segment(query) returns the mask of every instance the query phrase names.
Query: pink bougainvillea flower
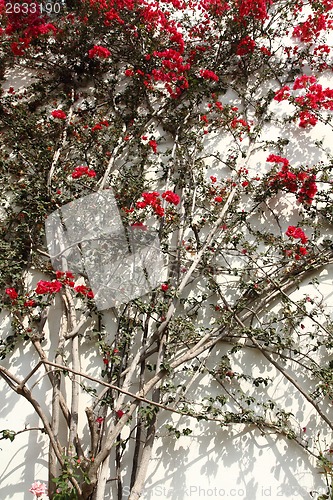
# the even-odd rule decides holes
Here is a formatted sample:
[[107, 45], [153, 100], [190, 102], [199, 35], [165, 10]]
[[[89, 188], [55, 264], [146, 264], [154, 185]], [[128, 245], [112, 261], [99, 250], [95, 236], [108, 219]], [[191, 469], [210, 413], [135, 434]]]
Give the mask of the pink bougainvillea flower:
[[5, 293], [9, 296], [11, 300], [16, 300], [18, 296], [18, 295], [17, 291], [13, 288], [6, 288]]
[[111, 55], [111, 52], [106, 48], [99, 45], [95, 45], [93, 48], [88, 51], [88, 54], [89, 58], [99, 57], [102, 58], [106, 59], [107, 58]]
[[58, 119], [62, 119], [62, 120], [66, 119], [66, 115], [67, 116], [65, 112], [59, 109], [55, 110], [54, 109], [51, 113], [52, 117]]
[[33, 493], [37, 498], [40, 497], [46, 493], [47, 493], [47, 488], [45, 484], [38, 481], [34, 482], [29, 490], [29, 492]]

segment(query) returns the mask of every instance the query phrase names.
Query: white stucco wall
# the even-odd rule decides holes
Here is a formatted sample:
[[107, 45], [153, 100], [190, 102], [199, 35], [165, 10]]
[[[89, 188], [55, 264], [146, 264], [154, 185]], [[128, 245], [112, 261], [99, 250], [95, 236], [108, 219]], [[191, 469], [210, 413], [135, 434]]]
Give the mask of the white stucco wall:
[[[325, 493], [323, 479], [310, 456], [292, 441], [273, 432], [264, 435], [257, 429], [241, 425], [222, 428], [212, 422], [196, 422], [192, 435], [177, 439], [169, 434], [161, 422], [148, 475], [143, 498], [148, 500], [163, 499], [177, 500], [211, 498], [233, 498], [239, 500], [257, 500], [263, 498], [296, 500], [313, 498], [310, 492]], [[0, 500], [30, 500], [32, 496], [28, 489], [34, 480], [47, 481], [47, 458], [48, 446], [44, 436], [38, 430], [20, 433], [12, 443], [7, 440], [0, 441]], [[312, 408], [282, 376], [276, 373], [260, 354], [249, 348], [238, 355], [239, 371], [244, 370], [253, 375], [269, 376], [275, 382], [266, 389], [262, 389], [264, 399], [266, 394], [282, 403], [293, 415], [291, 419], [303, 442], [313, 445], [319, 434], [322, 451], [332, 446], [332, 438], [326, 426], [320, 423]], [[294, 165], [306, 163], [310, 165], [320, 160], [322, 156], [315, 144], [315, 140], [321, 140], [333, 152], [333, 135], [330, 127], [318, 125], [310, 131], [299, 130], [294, 123], [286, 126], [268, 125], [263, 128], [263, 138], [274, 136], [287, 137], [290, 141], [285, 154]], [[26, 427], [40, 426], [38, 419], [27, 402], [12, 392], [0, 378], [0, 429], [19, 431]], [[331, 265], [320, 273], [318, 288], [307, 283], [294, 294], [297, 299], [307, 294], [313, 297], [320, 291], [327, 311], [333, 311], [332, 288], [333, 269]], [[38, 356], [19, 349], [10, 361], [2, 360], [1, 364], [8, 367], [19, 377], [24, 378], [38, 360]], [[275, 210], [280, 212], [282, 225], [285, 230], [288, 225], [297, 222], [297, 209], [291, 196], [275, 204]], [[41, 369], [30, 381], [30, 387], [35, 383], [33, 394], [42, 401], [48, 401], [50, 391], [48, 381]], [[202, 373], [189, 390], [193, 393], [211, 395], [218, 393], [218, 385], [207, 387], [207, 381]], [[267, 150], [254, 155], [249, 165], [255, 174], [266, 170]], [[49, 319], [49, 331], [56, 330], [60, 310], [56, 304]], [[0, 330], [3, 337], [9, 332], [9, 321], [4, 310], [1, 315]], [[188, 417], [174, 417], [180, 429], [194, 425]], [[306, 388], [311, 384], [297, 367], [297, 381]], [[129, 483], [128, 470], [124, 468], [124, 498], [127, 497]], [[106, 500], [115, 498], [111, 480], [108, 484]], [[223, 143], [214, 138], [208, 147], [218, 147], [223, 152]], [[212, 166], [208, 174], [221, 175], [221, 171], [217, 170]], [[82, 362], [83, 366], [90, 366], [90, 353]], [[19, 82], [13, 76], [8, 85], [18, 86]], [[274, 108], [274, 113], [281, 112], [281, 106]], [[327, 415], [333, 416], [332, 411], [327, 407]], [[82, 413], [87, 402], [82, 400]], [[215, 348], [223, 352], [224, 346]], [[21, 85], [27, 83], [23, 78]], [[233, 368], [237, 372], [237, 363]], [[270, 225], [272, 220], [265, 220]]]

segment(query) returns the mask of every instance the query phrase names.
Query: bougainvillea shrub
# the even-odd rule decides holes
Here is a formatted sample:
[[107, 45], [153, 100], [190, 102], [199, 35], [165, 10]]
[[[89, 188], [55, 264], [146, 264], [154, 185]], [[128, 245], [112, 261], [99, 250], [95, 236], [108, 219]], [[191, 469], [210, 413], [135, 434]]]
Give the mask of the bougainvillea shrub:
[[[332, 429], [332, 320], [319, 281], [332, 262], [332, 125], [333, 93], [331, 36], [333, 1], [174, 0], [159, 2], [140, 0], [90, 0], [44, 3], [0, 1], [0, 41], [0, 137], [1, 199], [0, 278], [2, 312], [10, 323], [10, 331], [4, 329], [0, 344], [1, 375], [5, 384], [32, 406], [49, 441], [48, 485], [35, 480], [29, 491], [37, 497], [47, 493], [51, 499], [104, 499], [108, 480], [120, 500], [124, 494], [123, 473], [129, 474], [126, 495], [132, 500], [141, 497], [160, 424], [175, 438], [190, 435], [198, 421], [211, 422], [230, 430], [236, 424], [291, 440], [309, 453], [323, 474], [323, 493], [310, 493], [322, 499], [332, 496], [332, 450], [329, 442]], [[125, 234], [156, 231], [164, 259], [158, 284], [140, 296], [102, 312], [96, 306], [93, 287], [84, 268], [65, 267], [54, 269], [46, 242], [45, 221], [61, 207], [112, 188]], [[274, 397], [274, 378], [279, 377], [308, 405], [316, 419], [315, 440], [308, 437], [304, 424], [293, 415], [284, 397]], [[76, 214], [78, 253], [88, 243], [78, 235], [88, 233], [91, 245], [107, 254], [109, 244], [98, 227], [99, 210]], [[31, 371], [19, 376], [10, 363], [20, 348], [32, 355]], [[36, 397], [33, 381], [37, 374], [49, 383], [50, 401]], [[258, 367], [252, 370], [240, 362], [250, 352], [257, 352]], [[17, 431], [2, 429], [1, 439], [16, 440]], [[183, 415], [191, 424], [181, 430], [174, 419]], [[19, 85], [13, 75], [26, 72], [30, 78]], [[262, 362], [275, 376], [259, 375]], [[122, 294], [119, 281], [112, 292]], [[195, 381], [200, 391], [189, 390]]]

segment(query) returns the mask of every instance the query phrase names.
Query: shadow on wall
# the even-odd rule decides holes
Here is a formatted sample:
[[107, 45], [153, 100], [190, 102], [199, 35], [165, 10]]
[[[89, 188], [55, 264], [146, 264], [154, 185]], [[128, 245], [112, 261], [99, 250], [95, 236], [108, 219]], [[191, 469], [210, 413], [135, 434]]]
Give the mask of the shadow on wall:
[[[310, 493], [311, 489], [323, 488], [318, 479], [316, 484], [310, 486], [309, 477], [312, 482], [314, 470], [305, 452], [301, 454], [283, 438], [263, 436], [256, 430], [248, 430], [244, 428], [220, 429], [216, 432], [216, 426], [209, 423], [199, 424], [200, 431], [187, 438], [182, 437], [177, 440], [171, 437], [162, 438], [158, 441], [142, 498], [146, 500], [168, 499], [175, 500], [190, 498], [197, 500], [204, 498], [235, 498], [239, 500], [252, 500], [267, 497], [271, 499], [287, 498], [292, 499], [296, 498], [309, 499], [313, 498]], [[123, 499], [128, 498], [130, 485], [124, 480]], [[110, 482], [110, 489], [104, 500], [117, 498]]]
[[[325, 493], [325, 484], [311, 456], [297, 444], [281, 434], [277, 435], [273, 429], [265, 428], [262, 433], [252, 425], [233, 424], [222, 426], [215, 422], [198, 421], [179, 415], [175, 417], [160, 415], [156, 441], [142, 499], [147, 500], [167, 499], [174, 500], [190, 498], [197, 500], [204, 498], [235, 498], [239, 500], [255, 500], [266, 497], [272, 499], [313, 499], [311, 492]], [[269, 366], [261, 354], [246, 347], [233, 358], [233, 369], [237, 372], [240, 367], [247, 367], [247, 373], [257, 377], [261, 375], [272, 379], [268, 387], [256, 388], [254, 393], [261, 395], [260, 401], [264, 402], [271, 398], [282, 408], [291, 412], [290, 420], [302, 443], [312, 445], [311, 439], [320, 431], [329, 439], [328, 431], [320, 422], [313, 410], [288, 381], [276, 372], [274, 367]], [[215, 396], [221, 393], [221, 387], [214, 382], [209, 384], [207, 375], [201, 374], [186, 395], [193, 401], [202, 401], [204, 397]], [[254, 389], [248, 382], [234, 380], [229, 383], [244, 391], [249, 397]], [[297, 379], [301, 386], [311, 392], [311, 383], [304, 374], [299, 374]], [[109, 481], [109, 487], [105, 500], [111, 500], [117, 497], [113, 481]], [[125, 472], [123, 498], [128, 498], [130, 481], [129, 473]], [[177, 439], [167, 428], [168, 423], [181, 432], [181, 436]], [[181, 372], [174, 382], [176, 386], [185, 383]], [[132, 454], [124, 456], [124, 470], [126, 471], [125, 463], [131, 464]], [[225, 352], [226, 346], [220, 346], [215, 359]], [[183, 435], [185, 429], [192, 429], [192, 433], [188, 436]], [[228, 402], [230, 411], [237, 411]], [[292, 360], [288, 367], [293, 370]]]

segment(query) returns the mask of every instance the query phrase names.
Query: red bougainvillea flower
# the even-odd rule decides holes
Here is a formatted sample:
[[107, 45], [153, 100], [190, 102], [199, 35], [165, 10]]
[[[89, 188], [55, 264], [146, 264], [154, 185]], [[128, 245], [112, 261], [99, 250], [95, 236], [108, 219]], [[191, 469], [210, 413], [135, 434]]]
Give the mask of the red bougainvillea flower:
[[124, 412], [121, 410], [117, 410], [116, 413], [117, 417], [120, 418], [124, 415]]
[[165, 215], [164, 214], [164, 210], [162, 206], [161, 208], [161, 203], [160, 194], [157, 192], [145, 192], [141, 194], [144, 199], [144, 201], [140, 201], [136, 202], [136, 207], [142, 209], [148, 207], [146, 206], [151, 206], [153, 209], [156, 215], [161, 216]]
[[200, 76], [207, 80], [219, 81], [219, 77], [212, 71], [207, 69], [204, 69], [200, 70]]
[[10, 46], [12, 51], [13, 55], [18, 56], [22, 56], [25, 54], [25, 50], [29, 45], [31, 41], [31, 39], [29, 38], [19, 38], [19, 42], [12, 42]]
[[57, 270], [56, 273], [56, 278], [59, 279], [66, 277], [64, 278], [68, 279], [74, 279], [74, 276], [72, 272], [68, 271], [65, 272]]
[[289, 160], [278, 155], [270, 154], [266, 161], [276, 163], [282, 163], [283, 165], [281, 169], [278, 173], [270, 178], [269, 185], [276, 189], [287, 189], [288, 191], [296, 194], [299, 203], [311, 205], [318, 190], [316, 182], [316, 175], [312, 174], [310, 170], [306, 171], [292, 172], [289, 167]]
[[33, 300], [31, 299], [24, 302], [24, 307], [34, 307], [36, 304], [37, 303]]
[[76, 292], [85, 296], [88, 298], [93, 298], [94, 296], [94, 295], [91, 289], [84, 285], [78, 285], [74, 287], [74, 289]]
[[163, 199], [164, 199], [169, 203], [171, 203], [175, 205], [178, 205], [180, 201], [180, 197], [175, 193], [171, 191], [167, 190], [161, 195]]
[[210, 179], [212, 183], [216, 183], [217, 182], [217, 178], [214, 176], [210, 176]]
[[302, 111], [299, 113], [299, 117], [300, 119], [299, 126], [302, 128], [306, 128], [308, 125], [315, 126], [318, 120], [315, 115], [314, 115], [308, 111]]
[[279, 163], [283, 163], [284, 166], [288, 166], [289, 164], [289, 160], [280, 156], [272, 154], [270, 154], [266, 160], [268, 162]]
[[125, 76], [130, 77], [134, 75], [134, 73], [133, 69], [126, 69], [124, 72]]
[[142, 223], [144, 222], [137, 222], [132, 224], [131, 223], [131, 227], [135, 228], [136, 229], [140, 229], [145, 231], [147, 230], [147, 226]]
[[306, 20], [294, 28], [292, 36], [299, 39], [303, 42], [309, 42], [313, 41], [318, 38], [321, 32], [332, 27], [332, 21], [328, 19], [328, 15], [323, 13], [321, 14], [317, 13], [313, 16], [310, 14]]
[[79, 167], [75, 167], [74, 171], [72, 173], [72, 178], [79, 178], [84, 175], [86, 175], [89, 177], [94, 177], [96, 176], [96, 172], [92, 169], [88, 169], [90, 168], [87, 166], [77, 166]]
[[306, 176], [305, 178], [303, 174], [303, 176], [302, 180], [303, 184], [300, 190], [299, 190], [297, 198], [300, 203], [311, 205], [314, 199], [314, 197], [318, 190], [316, 182], [316, 175], [314, 175], [310, 176], [304, 173]]
[[286, 233], [287, 236], [296, 239], [300, 239], [302, 244], [306, 244], [308, 240], [308, 239], [304, 232], [301, 228], [294, 226], [288, 226]]
[[262, 46], [261, 48], [260, 46], [260, 50], [264, 55], [268, 56], [271, 56], [272, 54], [266, 47]]
[[166, 292], [167, 291], [169, 287], [167, 283], [166, 285], [165, 283], [161, 285], [161, 287], [162, 291]]
[[148, 143], [148, 144], [152, 149], [155, 154], [157, 153], [157, 142], [154, 140], [150, 140]]
[[47, 281], [41, 280], [37, 283], [36, 288], [36, 293], [40, 295], [41, 294], [48, 294], [55, 293], [59, 292], [62, 287], [62, 283], [58, 281], [53, 281], [51, 282]]
[[263, 21], [268, 18], [267, 8], [272, 2], [272, 0], [235, 0], [235, 4], [238, 9], [239, 15], [236, 20], [245, 24], [246, 22], [246, 18], [253, 18], [258, 20]]
[[238, 45], [236, 51], [237, 56], [242, 56], [253, 52], [256, 46], [256, 42], [251, 38], [247, 36], [241, 40]]
[[107, 58], [111, 55], [111, 52], [106, 48], [99, 45], [95, 45], [93, 48], [88, 51], [88, 54], [89, 58], [99, 57], [102, 58], [106, 59]]
[[306, 88], [308, 84], [312, 84], [316, 83], [317, 80], [315, 76], [313, 75], [301, 75], [301, 76], [296, 78], [293, 86], [293, 90], [296, 90]]
[[218, 196], [214, 198], [215, 202], [220, 203], [224, 200], [223, 199], [221, 196]]
[[57, 119], [66, 119], [66, 115], [67, 116], [65, 112], [59, 109], [55, 110], [54, 109], [51, 113], [52, 116]]
[[276, 91], [274, 99], [275, 100], [279, 102], [280, 102], [289, 98], [291, 94], [290, 93], [290, 87], [286, 85], [280, 89], [277, 91]]
[[107, 120], [103, 120], [92, 127], [91, 130], [93, 132], [100, 130], [104, 127], [109, 127], [109, 124]]
[[18, 296], [18, 295], [17, 291], [13, 288], [6, 288], [5, 293], [9, 296], [11, 300], [16, 300]]

